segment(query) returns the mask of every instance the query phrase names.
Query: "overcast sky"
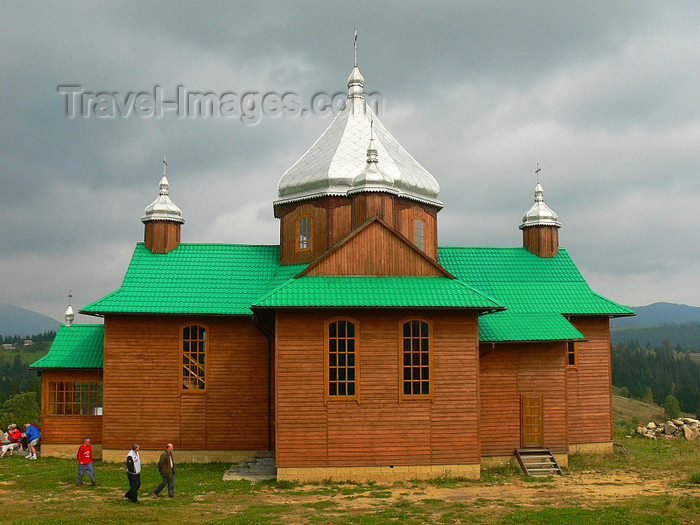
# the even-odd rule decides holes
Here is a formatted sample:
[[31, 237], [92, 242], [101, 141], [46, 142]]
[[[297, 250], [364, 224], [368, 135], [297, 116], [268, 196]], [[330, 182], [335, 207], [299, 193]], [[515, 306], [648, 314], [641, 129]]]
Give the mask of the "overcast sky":
[[[696, 2], [438, 2], [198, 3], [119, 2], [95, 4], [0, 2], [0, 300], [61, 319], [70, 288], [78, 309], [119, 287], [135, 243], [143, 239], [142, 211], [157, 195], [163, 155], [167, 155], [171, 197], [184, 213], [183, 242], [278, 243], [279, 233], [272, 209], [278, 177], [302, 155], [331, 122], [332, 114], [263, 114], [253, 123], [232, 114], [217, 117], [179, 116], [173, 109], [149, 115], [149, 108], [106, 110], [109, 100], [129, 103], [129, 94], [151, 97], [157, 85], [165, 100], [174, 100], [179, 86], [187, 92], [279, 94], [293, 93], [306, 108], [315, 95], [344, 92], [353, 61], [353, 22], [358, 26], [358, 60], [367, 91], [380, 94], [380, 119], [401, 144], [439, 181], [445, 206], [438, 216], [440, 245], [520, 246], [519, 222], [533, 201], [535, 165], [540, 163], [546, 203], [561, 216], [560, 239], [593, 289], [627, 306], [663, 301], [700, 305], [700, 3]], [[90, 93], [113, 93], [101, 102], [99, 117], [81, 107], [69, 108], [59, 85]]]

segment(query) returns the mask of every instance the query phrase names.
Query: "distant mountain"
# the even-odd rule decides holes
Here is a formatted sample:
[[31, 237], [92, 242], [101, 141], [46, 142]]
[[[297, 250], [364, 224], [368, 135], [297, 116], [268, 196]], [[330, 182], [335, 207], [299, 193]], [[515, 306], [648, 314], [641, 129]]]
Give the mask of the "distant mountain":
[[649, 343], [653, 347], [662, 347], [666, 340], [674, 350], [678, 344], [683, 350], [688, 349], [695, 352], [700, 352], [700, 323], [694, 322], [680, 324], [668, 324], [655, 326], [629, 327], [625, 327], [613, 328], [611, 332], [611, 341], [614, 346], [620, 343], [628, 343], [634, 340], [638, 341], [643, 348]]
[[0, 333], [3, 337], [18, 335], [23, 337], [28, 335], [32, 335], [58, 329], [60, 324], [57, 320], [42, 314], [26, 309], [5, 303], [0, 302]]
[[700, 307], [671, 303], [659, 302], [644, 306], [630, 306], [638, 314], [634, 317], [616, 318], [611, 320], [611, 327], [630, 327], [653, 326], [668, 324], [683, 324], [693, 322], [700, 322]]

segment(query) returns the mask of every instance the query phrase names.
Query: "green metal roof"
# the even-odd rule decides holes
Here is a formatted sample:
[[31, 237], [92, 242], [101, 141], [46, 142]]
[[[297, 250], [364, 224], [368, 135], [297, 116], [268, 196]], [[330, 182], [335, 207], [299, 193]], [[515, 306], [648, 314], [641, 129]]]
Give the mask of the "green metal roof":
[[584, 336], [559, 313], [524, 313], [505, 311], [482, 316], [479, 320], [480, 342], [564, 340], [584, 339]]
[[633, 311], [592, 291], [574, 264], [565, 249], [560, 249], [557, 255], [551, 258], [541, 258], [522, 248], [497, 248], [443, 247], [438, 249], [438, 261], [449, 271], [459, 279], [490, 296], [506, 307], [506, 311], [485, 315], [480, 318], [480, 340], [487, 341], [560, 340], [582, 338], [581, 334], [564, 318], [563, 314], [582, 315], [632, 315]]
[[272, 287], [292, 277], [307, 265], [279, 266], [279, 246], [219, 244], [183, 244], [167, 254], [152, 254], [142, 243], [138, 243], [120, 289], [84, 307], [80, 312], [91, 313], [149, 313], [252, 315], [250, 306]]
[[441, 277], [309, 277], [293, 278], [308, 265], [279, 266], [279, 246], [219, 244], [183, 244], [167, 254], [153, 254], [138, 242], [120, 289], [85, 307], [80, 311], [94, 314], [133, 313], [251, 315], [253, 307], [396, 307], [497, 309], [500, 305], [508, 310], [484, 315], [480, 318], [480, 338], [484, 341], [569, 340], [583, 337], [562, 315], [632, 315], [632, 311], [592, 291], [564, 249], [552, 258], [540, 258], [521, 248], [494, 248], [448, 247], [439, 248], [439, 261], [457, 280]]
[[43, 369], [50, 368], [102, 368], [103, 360], [104, 326], [100, 324], [74, 324], [70, 326], [61, 325], [47, 355], [34, 362], [30, 367]]
[[382, 277], [360, 276], [324, 276], [320, 277], [303, 277], [290, 280], [263, 296], [254, 306], [259, 307], [404, 307], [497, 309], [502, 308], [498, 303], [459, 281], [445, 277]]

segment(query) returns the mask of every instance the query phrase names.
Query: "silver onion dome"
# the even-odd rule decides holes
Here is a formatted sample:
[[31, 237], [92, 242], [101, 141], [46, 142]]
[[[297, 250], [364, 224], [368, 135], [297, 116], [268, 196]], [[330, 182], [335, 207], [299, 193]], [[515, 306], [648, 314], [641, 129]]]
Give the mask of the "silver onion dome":
[[548, 226], [561, 227], [558, 216], [555, 212], [548, 207], [544, 201], [543, 194], [543, 189], [539, 182], [538, 182], [535, 188], [534, 196], [535, 194], [534, 205], [522, 216], [522, 223], [518, 228], [523, 229], [534, 226]]
[[169, 184], [165, 172], [167, 162], [164, 157], [164, 172], [160, 182], [160, 190], [159, 195], [156, 200], [146, 207], [144, 214], [141, 220], [145, 223], [150, 221], [161, 220], [173, 221], [180, 223], [186, 222], [182, 217], [182, 213], [179, 207], [173, 203], [169, 196]]
[[278, 197], [274, 203], [275, 207], [282, 204], [327, 196], [346, 196], [353, 188], [357, 175], [368, 168], [366, 160], [367, 145], [372, 138], [378, 155], [381, 159], [381, 171], [385, 177], [385, 189], [402, 197], [441, 208], [443, 204], [438, 199], [439, 185], [433, 176], [410, 155], [386, 129], [366, 101], [363, 93], [364, 79], [356, 65], [348, 78], [348, 97], [343, 108], [316, 142], [283, 174], [278, 183]]
[[384, 172], [379, 164], [378, 153], [373, 139], [371, 139], [367, 152], [367, 162], [364, 170], [353, 179], [352, 188], [348, 191], [348, 195], [363, 192], [380, 191], [398, 194], [398, 190], [394, 188], [394, 182], [392, 178]]
[[364, 82], [364, 78], [361, 73], [358, 67], [355, 65], [352, 71], [348, 78], [348, 97], [359, 97], [363, 95]]
[[69, 298], [67, 310], [64, 312], [65, 326], [71, 326], [73, 323], [75, 316], [71, 303], [72, 303], [72, 292], [69, 292]]

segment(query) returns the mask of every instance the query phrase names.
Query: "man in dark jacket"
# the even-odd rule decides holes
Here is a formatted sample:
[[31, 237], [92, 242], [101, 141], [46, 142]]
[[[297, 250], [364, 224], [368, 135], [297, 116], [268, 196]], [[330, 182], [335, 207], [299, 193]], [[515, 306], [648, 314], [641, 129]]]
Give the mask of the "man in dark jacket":
[[158, 486], [153, 493], [154, 497], [157, 498], [159, 494], [167, 484], [170, 498], [174, 497], [174, 465], [172, 453], [174, 446], [170, 443], [168, 443], [164, 452], [162, 453], [158, 462], [158, 468], [162, 477], [162, 481]]
[[141, 484], [140, 476], [141, 468], [141, 462], [139, 452], [140, 448], [138, 444], [134, 444], [130, 452], [128, 453], [126, 462], [127, 466], [127, 475], [129, 480], [130, 488], [124, 496], [134, 503], [138, 503], [138, 490]]

